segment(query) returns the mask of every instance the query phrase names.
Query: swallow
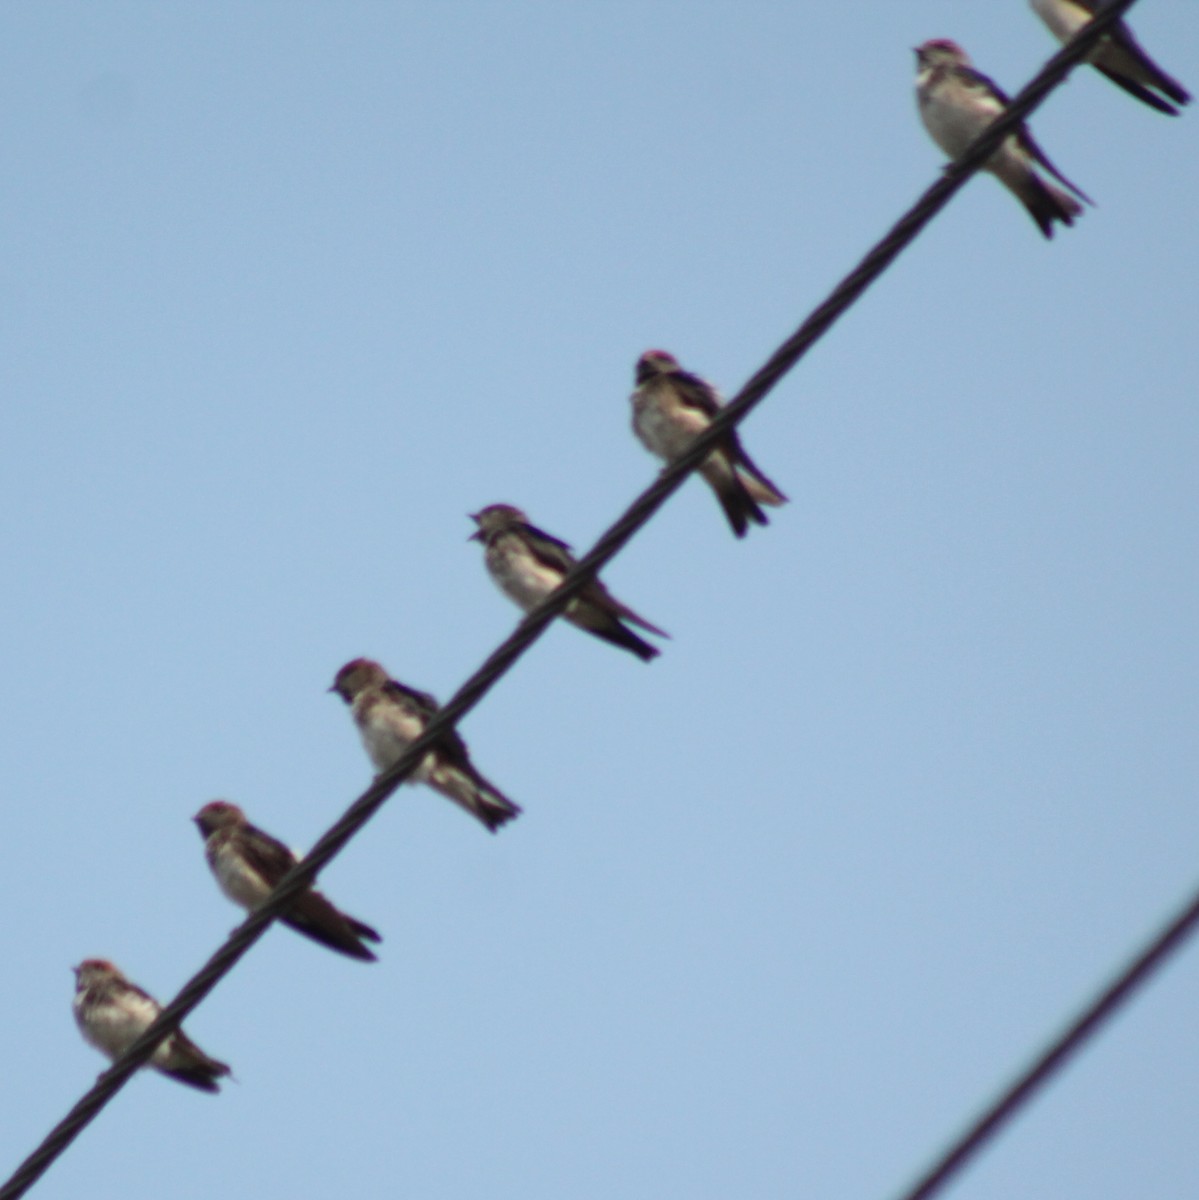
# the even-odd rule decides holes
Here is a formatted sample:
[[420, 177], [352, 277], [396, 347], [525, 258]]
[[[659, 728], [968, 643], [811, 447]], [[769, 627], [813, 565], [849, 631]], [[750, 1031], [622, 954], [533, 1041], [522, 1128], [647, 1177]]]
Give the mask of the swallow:
[[[714, 386], [698, 376], [683, 370], [673, 355], [661, 350], [650, 350], [640, 356], [635, 372], [636, 387], [631, 396], [633, 430], [649, 451], [669, 464], [685, 452], [696, 435], [707, 429], [723, 404]], [[734, 428], [724, 434], [697, 470], [715, 493], [737, 537], [744, 537], [751, 521], [762, 526], [769, 523], [761, 505], [780, 506], [788, 500], [747, 455]]]
[[[1177, 105], [1187, 105], [1192, 97], [1182, 84], [1161, 69], [1144, 50], [1124, 20], [1116, 22], [1090, 53], [1087, 60], [1112, 82], [1153, 109], [1171, 116], [1179, 116]], [[1098, 12], [1099, 0], [1031, 0], [1031, 6], [1060, 43], [1066, 44]], [[1169, 99], [1162, 99], [1158, 92]]]
[[[366, 750], [378, 773], [385, 773], [419, 736], [440, 709], [434, 697], [391, 679], [379, 663], [361, 657], [348, 663], [339, 670], [330, 691], [335, 692], [348, 704]], [[453, 728], [439, 739], [407, 781], [413, 783], [424, 782], [472, 814], [493, 832], [522, 810], [479, 773], [471, 762], [465, 742]]]
[[[499, 588], [525, 612], [529, 612], [557, 588], [576, 563], [569, 545], [531, 524], [523, 511], [507, 504], [494, 504], [470, 516], [479, 527], [469, 539], [484, 543], [486, 567]], [[623, 622], [628, 621], [667, 639], [670, 634], [650, 623], [612, 596], [602, 582], [595, 578], [568, 605], [563, 615], [573, 624], [603, 640], [632, 652], [646, 662], [661, 654], [659, 649], [632, 632]]]
[[[951, 158], [959, 158], [988, 125], [1004, 111], [1010, 100], [991, 79], [974, 69], [966, 52], [950, 39], [929, 40], [915, 49], [918, 65], [916, 92], [921, 119], [932, 138]], [[1054, 220], [1070, 226], [1084, 210], [1073, 196], [1045, 180], [1037, 172], [1038, 165], [1088, 204], [1094, 202], [1056, 168], [1033, 139], [1023, 123], [1001, 145], [984, 166], [1020, 200], [1046, 238], [1052, 238]]]
[[[294, 851], [249, 822], [240, 806], [219, 800], [208, 803], [193, 817], [205, 841], [205, 857], [224, 895], [249, 912], [260, 906], [300, 858]], [[381, 942], [381, 935], [370, 926], [338, 910], [322, 893], [311, 887], [298, 895], [280, 921], [294, 930], [331, 949], [363, 961], [376, 961], [376, 956], [363, 942]]]
[[[113, 1061], [119, 1058], [153, 1022], [163, 1007], [143, 990], [129, 981], [112, 962], [101, 959], [87, 959], [73, 969], [76, 977], [76, 990], [72, 1005], [75, 1018], [85, 1040]], [[180, 1082], [201, 1090], [214, 1093], [219, 1091], [218, 1079], [232, 1074], [229, 1066], [205, 1054], [179, 1028], [158, 1045], [147, 1065]]]

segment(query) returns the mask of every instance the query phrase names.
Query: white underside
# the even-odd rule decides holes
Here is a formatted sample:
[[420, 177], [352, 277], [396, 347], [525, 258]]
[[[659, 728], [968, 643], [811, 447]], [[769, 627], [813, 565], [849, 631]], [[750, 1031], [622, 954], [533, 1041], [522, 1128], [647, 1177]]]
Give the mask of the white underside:
[[232, 902], [245, 909], [251, 910], [261, 904], [267, 897], [272, 889], [262, 877], [248, 866], [243, 858], [226, 843], [216, 852], [212, 865], [214, 874], [222, 891]]
[[[356, 710], [354, 715], [365, 748], [378, 773], [385, 771], [393, 765], [424, 730], [424, 723], [418, 718], [406, 713], [395, 704], [384, 706], [375, 704], [364, 721]], [[432, 765], [432, 756], [427, 754], [420, 767], [409, 776], [406, 782], [411, 783], [427, 782]]]
[[[964, 96], [946, 87], [941, 87], [921, 97], [920, 113], [929, 134], [941, 149], [952, 159], [959, 158], [984, 129], [1003, 111], [1003, 106], [997, 101], [970, 94]], [[1026, 154], [1013, 137], [1008, 137], [984, 165], [984, 169], [994, 174], [1010, 188], [1017, 190], [1028, 186], [1028, 175], [1035, 174]]]
[[695, 436], [707, 428], [711, 422], [706, 414], [677, 402], [672, 391], [662, 388], [651, 397], [644, 397], [634, 394], [633, 428], [638, 437], [651, 452], [669, 463], [686, 451]]
[[500, 589], [523, 610], [527, 612], [533, 608], [561, 583], [564, 576], [558, 571], [539, 562], [529, 550], [521, 538], [507, 535], [500, 538], [494, 548], [487, 551], [487, 562], [493, 577]]
[[[126, 993], [120, 1002], [102, 1001], [90, 1007], [87, 1022], [83, 1020], [81, 998], [77, 996], [72, 1006], [84, 1039], [114, 1061], [139, 1037], [158, 1015], [159, 1006], [134, 993]], [[158, 1047], [150, 1062], [158, 1066], [168, 1065], [170, 1039]]]
[[1061, 42], [1066, 42], [1083, 26], [1092, 19], [1092, 14], [1070, 0], [1032, 0], [1032, 8], [1042, 19], [1055, 37]]

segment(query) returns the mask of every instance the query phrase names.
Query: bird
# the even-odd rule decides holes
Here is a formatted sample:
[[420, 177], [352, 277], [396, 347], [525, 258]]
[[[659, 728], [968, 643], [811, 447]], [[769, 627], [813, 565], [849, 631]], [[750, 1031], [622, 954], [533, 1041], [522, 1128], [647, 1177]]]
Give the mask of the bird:
[[[1091, 50], [1087, 59], [1097, 70], [1122, 89], [1158, 112], [1173, 116], [1180, 116], [1178, 106], [1185, 106], [1193, 98], [1182, 84], [1159, 67], [1142, 47], [1125, 21], [1118, 20]], [[1031, 0], [1031, 6], [1056, 38], [1064, 44], [1092, 19], [1098, 10], [1100, 0]]]
[[[440, 710], [434, 697], [392, 679], [378, 662], [359, 657], [341, 667], [330, 690], [337, 693], [348, 704], [366, 750], [378, 773], [384, 773], [394, 764]], [[465, 809], [493, 832], [520, 813], [521, 809], [478, 772], [471, 762], [465, 742], [452, 728], [434, 744], [408, 782], [424, 782]]]
[[[991, 79], [974, 69], [966, 52], [950, 39], [932, 39], [915, 48], [918, 66], [916, 90], [920, 116], [931, 137], [951, 158], [958, 159], [985, 128], [1004, 111], [1010, 100]], [[1070, 226], [1083, 211], [1082, 205], [1067, 192], [1042, 178], [1036, 171], [1038, 166], [1088, 204], [1094, 202], [1056, 168], [1037, 144], [1026, 126], [1021, 124], [1003, 142], [982, 168], [994, 174], [1023, 204], [1045, 237], [1052, 238], [1054, 220]]]
[[[95, 958], [85, 960], [73, 970], [76, 977], [76, 989], [72, 1007], [76, 1021], [85, 1040], [113, 1061], [119, 1058], [154, 1021], [163, 1007], [141, 988], [134, 984], [109, 960]], [[207, 1092], [219, 1092], [218, 1078], [232, 1075], [230, 1066], [205, 1054], [181, 1029], [176, 1029], [157, 1046], [147, 1065], [180, 1082]]]
[[[468, 539], [483, 543], [487, 570], [500, 589], [527, 613], [556, 589], [576, 563], [569, 545], [532, 524], [522, 510], [507, 504], [493, 504], [469, 516], [479, 527]], [[634, 633], [624, 622], [630, 622], [658, 636], [669, 637], [668, 633], [647, 621], [611, 595], [601, 580], [594, 579], [567, 605], [564, 615], [568, 621], [598, 638], [629, 651], [648, 662], [660, 654], [660, 650]]]
[[[249, 822], [239, 806], [220, 799], [204, 805], [193, 818], [204, 839], [206, 860], [224, 895], [249, 912], [260, 906], [300, 858], [293, 850]], [[311, 886], [297, 895], [279, 920], [296, 931], [329, 948], [356, 959], [373, 962], [377, 957], [363, 942], [381, 942], [381, 935], [372, 927], [338, 910], [323, 894]]]
[[[664, 350], [648, 350], [639, 357], [635, 370], [635, 389], [631, 395], [633, 431], [648, 450], [669, 464], [688, 449], [694, 437], [706, 430], [723, 405], [715, 386], [682, 368], [675, 357]], [[698, 469], [717, 497], [736, 536], [744, 538], [750, 523], [769, 524], [761, 505], [779, 506], [787, 502], [787, 497], [755, 464], [743, 448], [736, 430], [731, 428], [720, 438]]]

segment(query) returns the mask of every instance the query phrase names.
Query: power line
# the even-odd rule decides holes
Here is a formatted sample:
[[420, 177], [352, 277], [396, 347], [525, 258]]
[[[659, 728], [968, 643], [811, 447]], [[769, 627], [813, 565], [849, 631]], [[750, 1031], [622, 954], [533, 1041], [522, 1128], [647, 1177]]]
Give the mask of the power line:
[[947, 1184], [984, 1145], [995, 1137], [1000, 1130], [1100, 1028], [1194, 931], [1199, 922], [1199, 892], [1189, 903], [1153, 940], [1033, 1061], [951, 1145], [899, 1200], [929, 1200]]
[[741, 422], [932, 220], [1021, 120], [1030, 114], [1136, 0], [1113, 0], [1044, 66], [961, 158], [953, 162], [757, 372], [680, 458], [669, 464], [577, 564], [561, 585], [529, 614], [450, 699], [396, 763], [367, 789], [278, 885], [268, 900], [246, 918], [163, 1010], [156, 1021], [110, 1066], [0, 1189], [0, 1200], [13, 1200], [24, 1195], [140, 1067], [146, 1063], [159, 1043], [201, 1003], [297, 895], [367, 822], [420, 763], [427, 751], [486, 695], [551, 622], [648, 521], [699, 464], [722, 435]]

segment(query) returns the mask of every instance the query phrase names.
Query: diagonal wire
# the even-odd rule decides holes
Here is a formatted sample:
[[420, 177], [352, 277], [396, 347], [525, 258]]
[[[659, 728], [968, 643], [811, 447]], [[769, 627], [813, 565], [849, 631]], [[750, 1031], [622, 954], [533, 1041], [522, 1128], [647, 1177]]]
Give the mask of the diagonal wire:
[[1199, 925], [1199, 895], [1198, 891], [1188, 903], [1161, 931], [1145, 949], [1135, 957], [976, 1119], [943, 1153], [909, 1190], [903, 1193], [899, 1200], [928, 1200], [938, 1193], [1061, 1068], [1166, 960]]
[[649, 520], [723, 436], [750, 413], [938, 213], [1024, 117], [1034, 110], [1136, 0], [1111, 0], [1106, 7], [1057, 53], [959, 159], [946, 167], [943, 174], [805, 320], [678, 459], [668, 465], [578, 563], [558, 588], [529, 614], [451, 698], [390, 770], [380, 775], [277, 886], [267, 901], [245, 919], [163, 1010], [153, 1024], [106, 1071], [0, 1188], [0, 1200], [16, 1200], [32, 1186], [138, 1069], [146, 1063], [159, 1043], [191, 1013], [318, 873], [367, 822], [420, 763], [425, 753], [479, 702], [572, 599]]

